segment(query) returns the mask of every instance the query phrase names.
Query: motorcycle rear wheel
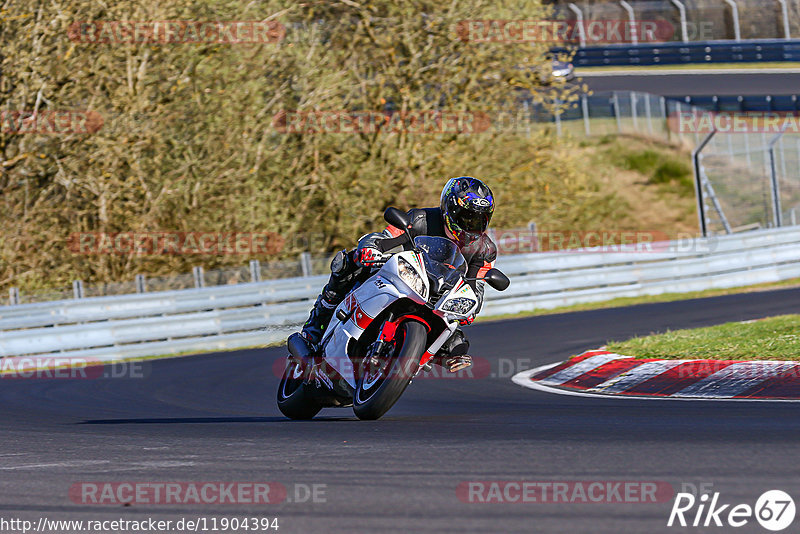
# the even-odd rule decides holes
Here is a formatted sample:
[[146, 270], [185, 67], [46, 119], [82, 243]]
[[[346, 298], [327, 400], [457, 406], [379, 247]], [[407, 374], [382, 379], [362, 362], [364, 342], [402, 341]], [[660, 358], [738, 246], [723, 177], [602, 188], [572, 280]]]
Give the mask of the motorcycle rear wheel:
[[290, 357], [288, 361], [277, 391], [277, 403], [280, 410], [286, 417], [295, 420], [305, 420], [312, 419], [323, 407], [311, 396], [307, 385], [303, 383], [305, 371], [303, 363], [295, 358]]
[[353, 409], [356, 416], [363, 420], [374, 420], [379, 418], [383, 415], [395, 404], [409, 384], [412, 378], [418, 369], [421, 357], [426, 348], [427, 336], [427, 330], [421, 323], [413, 320], [408, 320], [403, 322], [397, 331], [398, 343], [395, 355], [391, 357], [386, 368], [377, 373], [363, 372], [359, 376], [354, 397]]

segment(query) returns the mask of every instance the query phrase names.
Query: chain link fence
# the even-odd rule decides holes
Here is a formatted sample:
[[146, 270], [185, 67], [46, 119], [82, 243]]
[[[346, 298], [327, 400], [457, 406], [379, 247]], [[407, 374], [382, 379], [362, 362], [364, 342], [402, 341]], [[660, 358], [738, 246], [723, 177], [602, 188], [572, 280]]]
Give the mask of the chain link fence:
[[761, 228], [771, 228], [797, 224], [800, 214], [800, 133], [784, 130], [777, 133], [765, 131], [728, 133], [713, 131], [708, 134], [695, 155], [695, 172], [700, 186], [699, 209], [701, 226], [707, 234], [730, 233]]
[[[800, 36], [800, 0], [652, 0], [632, 1], [627, 3], [632, 9], [635, 20], [667, 23], [672, 29], [671, 38], [664, 40], [693, 42], [715, 40], [782, 39]], [[586, 25], [594, 21], [630, 20], [631, 14], [620, 2], [573, 2], [558, 0], [555, 10], [556, 19], [572, 21], [576, 19], [575, 9], [579, 9]]]

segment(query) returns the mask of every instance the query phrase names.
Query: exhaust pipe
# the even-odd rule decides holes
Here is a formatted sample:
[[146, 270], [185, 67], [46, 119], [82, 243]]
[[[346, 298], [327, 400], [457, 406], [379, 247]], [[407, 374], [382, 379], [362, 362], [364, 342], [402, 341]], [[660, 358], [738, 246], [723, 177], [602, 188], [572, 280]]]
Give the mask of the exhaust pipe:
[[287, 346], [291, 355], [303, 362], [308, 362], [314, 351], [310, 343], [299, 333], [295, 333], [290, 335], [287, 341]]

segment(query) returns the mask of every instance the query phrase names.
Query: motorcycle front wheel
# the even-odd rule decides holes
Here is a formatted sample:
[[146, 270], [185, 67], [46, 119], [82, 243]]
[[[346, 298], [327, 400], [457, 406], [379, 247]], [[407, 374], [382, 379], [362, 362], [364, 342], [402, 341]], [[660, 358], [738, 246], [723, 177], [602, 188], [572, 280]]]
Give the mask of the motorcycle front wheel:
[[403, 322], [397, 330], [395, 354], [376, 366], [366, 361], [358, 379], [354, 399], [353, 409], [356, 416], [363, 420], [376, 420], [387, 412], [401, 396], [419, 367], [419, 363], [427, 343], [427, 330], [421, 323], [413, 320], [408, 320]]

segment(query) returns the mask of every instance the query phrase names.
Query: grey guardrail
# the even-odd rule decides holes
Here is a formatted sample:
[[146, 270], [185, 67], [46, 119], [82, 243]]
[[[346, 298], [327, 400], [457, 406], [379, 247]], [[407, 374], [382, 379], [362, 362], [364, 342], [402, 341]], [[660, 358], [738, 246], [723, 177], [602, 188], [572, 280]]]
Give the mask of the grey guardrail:
[[[301, 324], [326, 277], [318, 276], [174, 291], [54, 301], [0, 307], [0, 356], [53, 355], [109, 360], [176, 353], [262, 345], [281, 341]], [[792, 227], [701, 239], [654, 243], [642, 251], [602, 251], [596, 248], [577, 252], [539, 253], [501, 256], [496, 264], [513, 280], [509, 289], [501, 293], [489, 289], [482, 316], [507, 314], [627, 296], [637, 296], [738, 286], [800, 277], [800, 227]]]

